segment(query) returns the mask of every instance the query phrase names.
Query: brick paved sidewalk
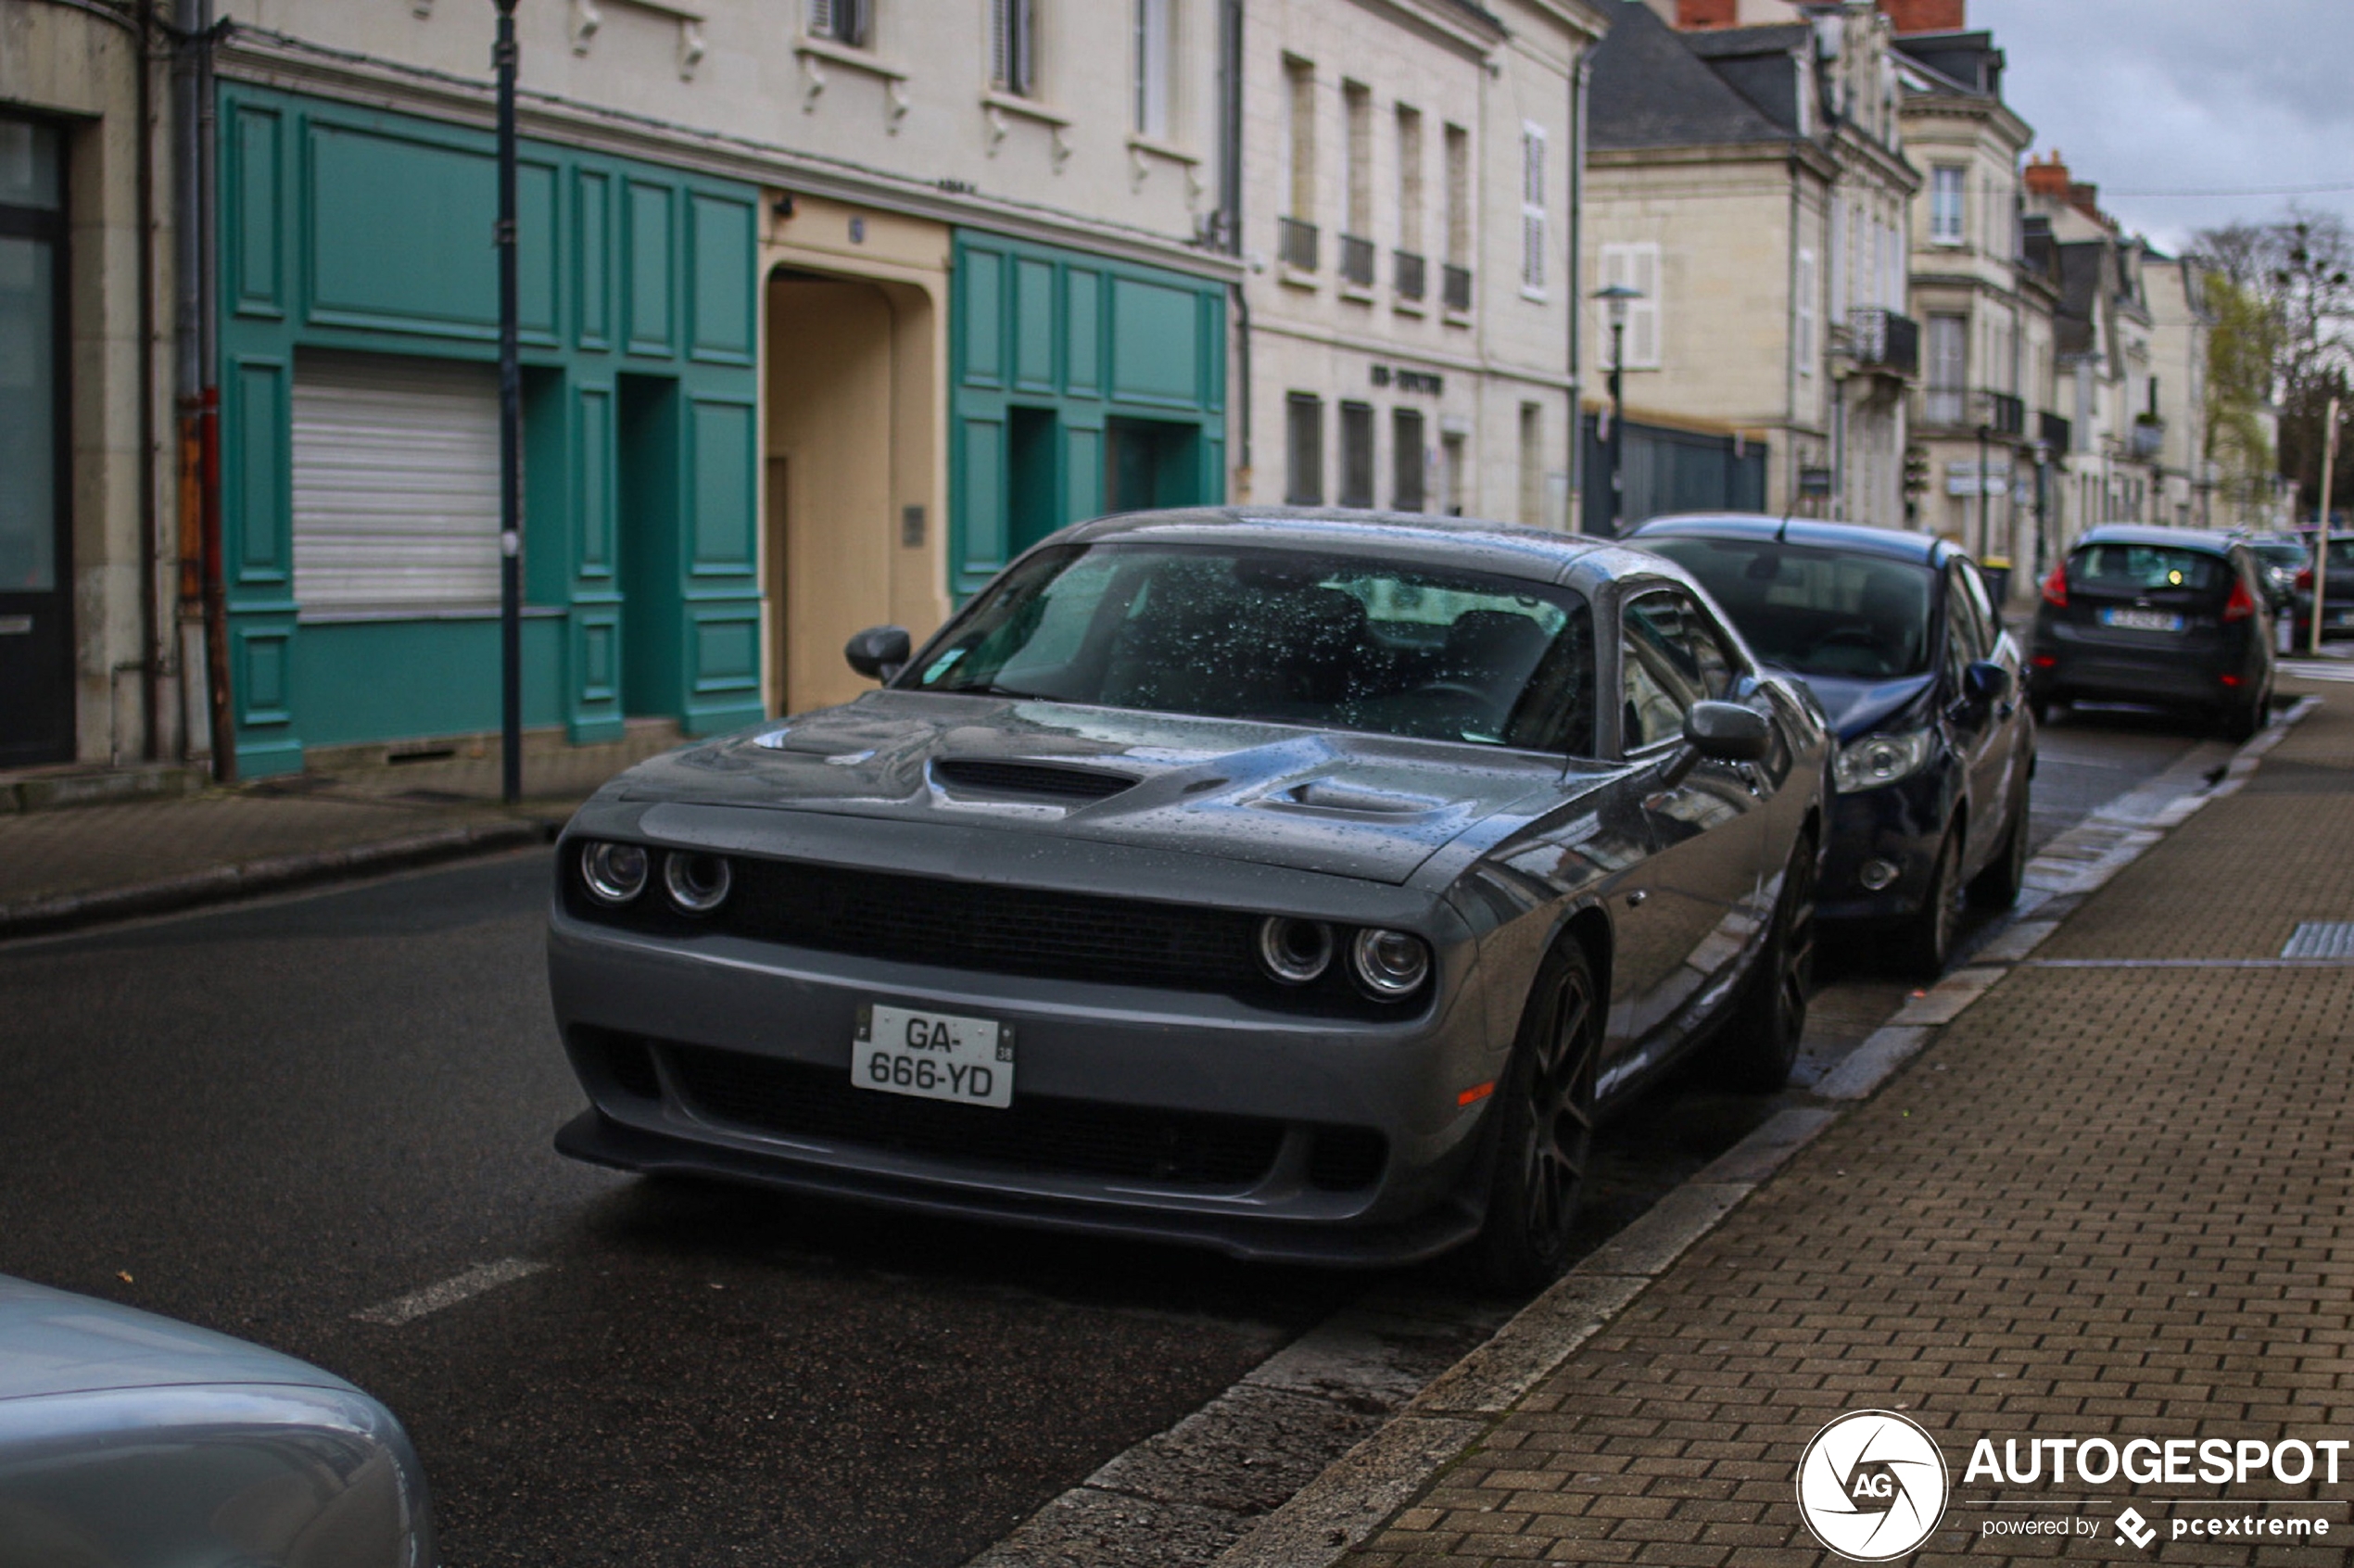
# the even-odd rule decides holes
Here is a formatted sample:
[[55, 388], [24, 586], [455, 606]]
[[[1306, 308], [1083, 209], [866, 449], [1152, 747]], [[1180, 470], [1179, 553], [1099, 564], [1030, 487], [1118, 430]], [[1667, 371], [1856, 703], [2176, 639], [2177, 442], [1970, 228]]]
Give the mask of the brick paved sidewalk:
[[[1976, 1440], [2090, 1438], [2354, 1440], [2354, 964], [2269, 965], [2300, 920], [2354, 920], [2354, 702], [2340, 688], [2280, 745], [2242, 791], [2209, 804], [2107, 885], [1876, 1096], [1806, 1148], [1576, 1353], [1349, 1561], [1372, 1568], [1537, 1562], [1773, 1565], [1834, 1562], [1801, 1523], [1793, 1485], [1804, 1445], [1834, 1415], [1871, 1407], [1901, 1410], [1937, 1435], [1954, 1482], [1951, 1506], [1917, 1562], [2115, 1561], [2343, 1565], [2354, 1558], [2354, 1455], [2335, 1486], [2067, 1484], [1964, 1482]], [[2329, 1521], [2328, 1536], [2173, 1540], [2173, 1521], [2261, 1515], [2261, 1499], [2319, 1499], [2270, 1513]], [[2082, 1516], [2093, 1535], [1986, 1536], [1988, 1521]], [[2129, 1502], [2159, 1529], [2146, 1550], [2119, 1542], [2112, 1524]]]
[[495, 746], [464, 748], [446, 758], [266, 779], [191, 795], [0, 815], [0, 935], [70, 919], [82, 903], [111, 913], [110, 900], [148, 889], [168, 892], [156, 905], [189, 903], [395, 860], [532, 841], [563, 821], [576, 803], [628, 764], [679, 742], [674, 729], [643, 728], [613, 744], [532, 750], [525, 757], [524, 803], [513, 811], [500, 805], [500, 761]]

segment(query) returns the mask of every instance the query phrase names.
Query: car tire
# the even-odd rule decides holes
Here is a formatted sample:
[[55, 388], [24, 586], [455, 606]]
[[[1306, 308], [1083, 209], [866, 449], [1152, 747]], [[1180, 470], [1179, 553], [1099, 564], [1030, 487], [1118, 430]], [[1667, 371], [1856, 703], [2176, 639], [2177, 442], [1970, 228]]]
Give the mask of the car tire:
[[[1968, 887], [1968, 901], [1972, 906], [1988, 911], [2006, 910], [2016, 904], [2024, 887], [2024, 874], [2029, 856], [2030, 799], [2026, 787], [2020, 788], [2012, 803], [2010, 819], [2002, 850]], [[2031, 757], [2028, 769], [2031, 774], [2032, 761]]]
[[1893, 936], [1894, 967], [1908, 977], [1932, 980], [1941, 975], [1951, 956], [1967, 892], [1961, 872], [1963, 841], [1959, 824], [1950, 828], [1942, 841], [1920, 909]]
[[2247, 701], [2225, 709], [2221, 726], [2223, 738], [2235, 743], [2245, 743], [2261, 730], [2269, 719], [2272, 694], [2268, 686]]
[[1722, 1088], [1735, 1093], [1769, 1094], [1785, 1087], [1797, 1059], [1812, 989], [1816, 934], [1816, 852], [1811, 834], [1802, 834], [1786, 866], [1767, 941], [1715, 1046], [1714, 1076]]
[[1486, 1287], [1516, 1295], [1539, 1288], [1559, 1275], [1566, 1265], [1592, 1155], [1597, 1073], [1607, 1005], [1584, 947], [1573, 939], [1560, 942], [1540, 965], [1503, 1080], [1498, 1084], [1490, 1183], [1484, 1225], [1473, 1246], [1477, 1274]]

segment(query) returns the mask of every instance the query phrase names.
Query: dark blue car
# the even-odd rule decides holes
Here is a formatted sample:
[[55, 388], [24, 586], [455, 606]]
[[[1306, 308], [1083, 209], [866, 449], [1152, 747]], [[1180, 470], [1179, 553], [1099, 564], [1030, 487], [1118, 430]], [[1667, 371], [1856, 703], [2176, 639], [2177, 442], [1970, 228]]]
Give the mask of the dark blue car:
[[1834, 773], [1837, 792], [1817, 906], [1823, 918], [1875, 922], [1890, 938], [1892, 954], [1907, 971], [1933, 975], [1947, 962], [1964, 904], [2007, 908], [2019, 895], [2027, 854], [2030, 783], [2034, 768], [2034, 723], [2023, 699], [2021, 652], [2000, 623], [1975, 563], [1942, 538], [1879, 528], [1749, 515], [1701, 515], [1654, 519], [1629, 541], [1665, 556], [1701, 580], [1761, 660], [1802, 677], [1829, 714], [1838, 744]]

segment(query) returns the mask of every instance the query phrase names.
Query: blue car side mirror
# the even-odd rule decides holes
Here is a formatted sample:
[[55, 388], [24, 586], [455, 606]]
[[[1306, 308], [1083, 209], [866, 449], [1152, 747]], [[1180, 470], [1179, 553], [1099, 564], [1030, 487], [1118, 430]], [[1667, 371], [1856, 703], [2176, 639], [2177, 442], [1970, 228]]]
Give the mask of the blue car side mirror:
[[2002, 664], [1989, 661], [1981, 661], [1970, 664], [1964, 672], [1963, 685], [1965, 695], [1974, 702], [1989, 705], [2011, 695], [2014, 686], [2012, 673]]

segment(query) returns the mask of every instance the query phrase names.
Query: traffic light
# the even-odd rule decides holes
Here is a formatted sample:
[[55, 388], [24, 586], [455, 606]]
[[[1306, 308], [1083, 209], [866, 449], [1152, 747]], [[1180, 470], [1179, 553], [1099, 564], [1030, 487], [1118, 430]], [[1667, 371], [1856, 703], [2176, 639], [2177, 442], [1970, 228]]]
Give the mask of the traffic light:
[[1930, 487], [1929, 458], [1925, 449], [1917, 445], [1907, 446], [1905, 458], [1904, 489], [1907, 497], [1917, 497], [1928, 492]]

